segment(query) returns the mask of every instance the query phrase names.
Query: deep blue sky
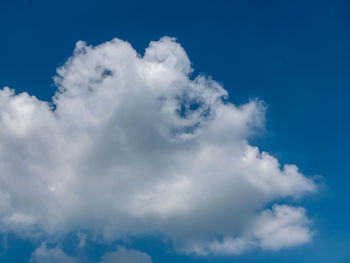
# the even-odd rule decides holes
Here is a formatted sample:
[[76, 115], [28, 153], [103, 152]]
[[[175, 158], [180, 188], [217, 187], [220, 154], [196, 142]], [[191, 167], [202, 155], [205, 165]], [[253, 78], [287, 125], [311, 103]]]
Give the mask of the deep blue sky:
[[[273, 252], [254, 251], [240, 256], [228, 257], [194, 258], [167, 253], [162, 244], [147, 238], [137, 241], [137, 247], [151, 255], [155, 263], [174, 262], [350, 262], [350, 212], [349, 208], [350, 194], [348, 190], [350, 182], [349, 166], [350, 130], [349, 122], [350, 76], [350, 1], [346, 0], [283, 0], [181, 1], [167, 1], [49, 0], [0, 0], [0, 87], [9, 86], [18, 92], [26, 91], [41, 99], [50, 100], [55, 90], [52, 79], [58, 66], [62, 65], [72, 53], [76, 41], [83, 40], [90, 44], [95, 45], [116, 37], [127, 40], [142, 54], [150, 40], [156, 40], [165, 35], [176, 37], [188, 53], [196, 73], [204, 72], [223, 84], [230, 94], [229, 99], [238, 104], [247, 102], [249, 98], [258, 97], [268, 105], [266, 131], [251, 142], [277, 156], [282, 163], [295, 163], [307, 175], [321, 174], [326, 185], [319, 194], [308, 197], [302, 203], [308, 210], [309, 217], [313, 219], [316, 232], [312, 243], [300, 247]], [[0, 262], [22, 262], [32, 252], [33, 244], [16, 238], [9, 238], [7, 248], [1, 247]], [[97, 253], [104, 248], [91, 247], [91, 254]]]

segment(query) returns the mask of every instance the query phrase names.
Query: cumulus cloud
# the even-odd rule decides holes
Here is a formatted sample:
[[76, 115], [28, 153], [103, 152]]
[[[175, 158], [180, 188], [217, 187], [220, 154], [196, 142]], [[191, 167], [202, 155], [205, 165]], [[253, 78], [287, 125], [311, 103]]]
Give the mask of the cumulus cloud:
[[249, 144], [247, 139], [265, 124], [264, 104], [255, 99], [237, 107], [228, 101], [228, 93], [222, 86], [210, 78], [202, 75], [193, 78], [191, 63], [184, 49], [173, 38], [165, 37], [150, 44], [142, 57], [127, 42], [117, 39], [92, 47], [81, 41], [77, 43], [72, 57], [59, 69], [55, 81], [58, 89], [51, 103], [42, 101], [25, 93], [17, 94], [7, 86], [0, 91], [0, 224], [3, 231], [19, 231], [29, 236], [39, 232], [48, 235], [61, 235], [70, 231], [83, 230], [102, 240], [115, 240], [125, 236], [153, 232], [161, 233], [171, 239], [179, 251], [203, 253], [240, 253], [251, 247], [270, 249], [296, 245], [309, 241], [311, 237], [308, 220], [303, 209], [286, 206], [275, 206], [270, 210], [265, 210], [267, 203], [279, 202], [285, 197], [296, 198], [316, 191], [316, 183], [301, 173], [295, 165], [280, 165], [277, 159]]
[[273, 205], [272, 210], [268, 209], [262, 212], [255, 220], [250, 229], [246, 232], [244, 236], [239, 238], [228, 237], [224, 238], [221, 242], [217, 240], [208, 244], [201, 244], [201, 246], [195, 246], [191, 248], [195, 252], [200, 255], [206, 255], [212, 253], [225, 255], [230, 254], [238, 254], [243, 252], [243, 251], [258, 247], [265, 249], [277, 250], [284, 247], [289, 247], [305, 243], [310, 241], [312, 237], [312, 232], [309, 227], [310, 222], [305, 213], [305, 209], [300, 207], [293, 207], [285, 205]]

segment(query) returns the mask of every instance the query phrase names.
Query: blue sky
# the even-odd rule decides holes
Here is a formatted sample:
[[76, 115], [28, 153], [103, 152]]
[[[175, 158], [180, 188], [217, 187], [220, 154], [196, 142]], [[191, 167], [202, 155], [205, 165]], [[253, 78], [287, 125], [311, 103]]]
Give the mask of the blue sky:
[[[88, 262], [99, 262], [106, 253], [115, 251], [117, 245], [122, 246], [117, 250], [144, 256], [149, 255], [154, 263], [173, 262], [219, 262], [350, 262], [349, 192], [348, 187], [350, 181], [348, 163], [350, 142], [348, 136], [350, 132], [349, 122], [350, 50], [350, 3], [346, 1], [300, 1], [172, 1], [99, 1], [89, 0], [81, 1], [3, 0], [0, 4], [0, 86], [13, 88], [18, 93], [27, 92], [41, 100], [50, 101], [59, 86], [74, 85], [64, 81], [55, 84], [53, 78], [58, 67], [72, 68], [64, 64], [72, 55], [77, 41], [82, 40], [93, 47], [117, 37], [128, 42], [142, 56], [151, 41], [157, 41], [164, 36], [175, 37], [186, 52], [193, 68], [192, 79], [199, 74], [211, 75], [229, 94], [228, 101], [238, 106], [247, 104], [253, 98], [263, 100], [266, 106], [266, 125], [248, 138], [249, 143], [276, 157], [281, 164], [291, 163], [296, 164], [305, 176], [315, 178], [318, 188], [317, 192], [295, 199], [282, 193], [280, 199], [272, 198], [266, 201], [262, 210], [271, 208], [274, 203], [306, 208], [313, 240], [295, 246], [277, 249], [260, 246], [239, 253], [199, 255], [193, 252], [185, 253], [178, 251], [168, 238], [173, 232], [166, 233], [158, 226], [151, 231], [129, 236], [127, 241], [116, 234], [114, 240], [107, 242], [87, 239], [85, 246], [78, 248], [79, 239], [76, 235], [77, 229], [84, 229], [89, 238], [95, 230], [84, 225], [80, 228], [77, 223], [66, 231], [61, 229], [49, 237], [46, 232], [34, 237], [26, 227], [10, 227], [1, 221], [2, 228], [0, 254], [0, 262], [26, 262], [31, 258], [37, 262], [57, 262], [33, 256], [42, 243], [47, 241], [46, 252], [59, 247], [59, 253]], [[13, 179], [9, 176], [14, 169], [1, 168], [0, 172], [5, 179], [1, 181], [5, 192]], [[1, 153], [1, 163], [7, 162], [7, 156], [16, 155], [15, 151]], [[8, 142], [7, 136], [0, 134], [2, 145]], [[15, 163], [26, 168], [21, 159], [15, 159]], [[143, 103], [135, 99], [132, 105]], [[45, 126], [37, 131], [52, 129]], [[61, 116], [71, 115], [63, 110]], [[8, 214], [2, 212], [0, 217], [5, 218]], [[42, 228], [39, 221], [34, 228]], [[114, 158], [112, 149], [108, 158]], [[24, 139], [21, 147], [27, 147]], [[132, 110], [129, 117], [133, 123]], [[131, 131], [138, 130], [136, 125]], [[185, 239], [191, 237], [179, 235]]]

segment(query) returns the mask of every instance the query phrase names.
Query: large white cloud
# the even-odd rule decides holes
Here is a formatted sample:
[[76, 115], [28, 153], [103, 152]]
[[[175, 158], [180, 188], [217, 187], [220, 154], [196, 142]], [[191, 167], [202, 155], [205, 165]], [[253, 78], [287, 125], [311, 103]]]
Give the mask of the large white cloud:
[[248, 248], [257, 247], [272, 249], [304, 243], [311, 239], [310, 223], [305, 214], [305, 210], [288, 206], [275, 206], [270, 210], [264, 210], [267, 203], [278, 202], [286, 197], [299, 198], [307, 193], [316, 191], [315, 182], [300, 173], [295, 165], [280, 166], [278, 160], [248, 143], [247, 138], [264, 125], [264, 105], [256, 99], [238, 107], [227, 101], [227, 91], [215, 81], [205, 76], [191, 77], [191, 64], [183, 48], [172, 38], [165, 37], [156, 42], [151, 42], [144, 55], [140, 55], [126, 42], [116, 39], [94, 47], [78, 42], [73, 56], [59, 70], [55, 79], [58, 89], [52, 103], [41, 101], [26, 93], [16, 94], [9, 88], [0, 89], [0, 222], [2, 231], [17, 231], [29, 236], [40, 233], [47, 235], [58, 235], [73, 231], [84, 231], [104, 240], [115, 240], [124, 236], [152, 232], [162, 233], [173, 241], [179, 251], [203, 253], [240, 253]]

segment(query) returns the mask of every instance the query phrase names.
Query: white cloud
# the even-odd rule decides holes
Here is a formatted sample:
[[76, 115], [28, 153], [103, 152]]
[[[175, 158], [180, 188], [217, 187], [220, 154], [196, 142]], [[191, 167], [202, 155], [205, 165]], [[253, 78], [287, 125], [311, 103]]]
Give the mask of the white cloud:
[[[115, 240], [129, 234], [135, 235], [148, 232], [160, 232], [172, 239], [178, 250], [199, 252], [208, 249], [208, 244], [219, 244], [218, 235], [231, 242], [236, 248], [229, 253], [239, 253], [251, 246], [252, 236], [260, 241], [258, 246], [268, 249], [272, 249], [304, 243], [310, 239], [307, 219], [303, 209], [288, 207], [274, 207], [272, 211], [261, 212], [267, 204], [288, 197], [297, 198], [317, 190], [314, 182], [300, 173], [295, 165], [280, 166], [278, 160], [248, 143], [247, 138], [264, 125], [264, 107], [260, 101], [253, 100], [241, 106], [236, 106], [223, 100], [227, 95], [227, 91], [215, 81], [204, 76], [190, 78], [191, 64], [183, 48], [171, 38], [165, 37], [156, 42], [151, 42], [142, 58], [127, 42], [116, 39], [94, 47], [78, 42], [74, 54], [58, 72], [56, 83], [59, 89], [53, 100], [54, 108], [49, 104], [25, 93], [15, 95], [14, 91], [8, 88], [0, 89], [0, 223], [4, 231], [19, 231], [29, 236], [34, 229], [49, 235], [60, 235], [80, 228], [106, 240]], [[296, 231], [292, 241], [281, 241], [291, 229]], [[212, 245], [209, 251], [221, 253], [222, 246]], [[249, 230], [252, 226], [256, 228], [253, 235]], [[281, 224], [281, 229], [273, 228]], [[284, 224], [290, 221], [294, 224]]]
[[136, 250], [131, 249], [129, 250], [123, 247], [118, 246], [116, 251], [114, 252], [106, 253], [102, 258], [100, 262], [101, 263], [152, 263], [152, 260], [150, 256], [143, 252]]
[[312, 233], [309, 227], [310, 221], [305, 214], [305, 209], [300, 207], [292, 207], [284, 205], [280, 206], [276, 205], [270, 210], [263, 211], [258, 218], [255, 226], [254, 235], [260, 241], [260, 246], [266, 249], [271, 249], [276, 250], [282, 247], [288, 247], [305, 243], [311, 240], [312, 236]]
[[224, 237], [221, 242], [216, 240], [208, 244], [202, 244], [199, 246], [195, 246], [190, 248], [198, 254], [203, 255], [214, 253], [226, 255], [229, 254], [239, 254], [246, 250], [258, 247], [265, 249], [277, 250], [284, 247], [289, 247], [309, 242], [311, 239], [313, 234], [309, 227], [310, 222], [305, 213], [305, 209], [300, 207], [293, 207], [285, 205], [273, 205], [272, 210], [268, 209], [260, 213], [260, 214], [254, 221], [249, 230], [247, 230], [244, 236], [238, 238], [228, 237]]
[[[48, 248], [46, 244], [42, 243], [32, 254], [31, 257], [30, 262], [35, 263], [73, 263], [84, 262], [84, 260], [77, 257], [73, 257], [68, 255], [59, 247]], [[103, 255], [99, 263], [152, 263], [151, 257], [145, 253], [137, 250], [132, 249], [128, 249], [119, 245], [116, 250], [112, 252], [109, 252]]]
[[84, 248], [86, 244], [86, 242], [87, 234], [84, 233], [79, 231], [77, 234], [77, 236], [79, 240], [78, 247], [80, 248]]
[[63, 252], [61, 248], [57, 247], [51, 248], [47, 248], [46, 244], [42, 243], [40, 247], [39, 247], [32, 253], [31, 257], [30, 262], [35, 263], [77, 263], [78, 261], [74, 258], [68, 255], [64, 252]]

